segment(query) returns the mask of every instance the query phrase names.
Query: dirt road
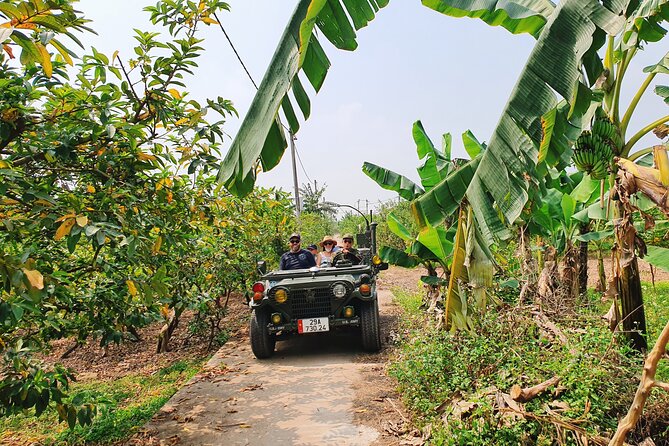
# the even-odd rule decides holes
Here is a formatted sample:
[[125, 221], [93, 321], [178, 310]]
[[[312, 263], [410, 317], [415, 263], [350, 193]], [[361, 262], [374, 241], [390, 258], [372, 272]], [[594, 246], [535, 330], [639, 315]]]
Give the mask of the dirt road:
[[[300, 336], [277, 343], [277, 350], [272, 360], [255, 360], [245, 337], [228, 342], [211, 360], [203, 372], [178, 392], [146, 427], [153, 444], [214, 445], [378, 445], [397, 444], [397, 440], [391, 441], [380, 427], [379, 417], [396, 418], [402, 416], [395, 411], [397, 396], [384, 372], [385, 358], [383, 354], [365, 355], [361, 350], [359, 337], [351, 333], [331, 333]], [[386, 334], [396, 311], [389, 290], [379, 289], [383, 330]]]

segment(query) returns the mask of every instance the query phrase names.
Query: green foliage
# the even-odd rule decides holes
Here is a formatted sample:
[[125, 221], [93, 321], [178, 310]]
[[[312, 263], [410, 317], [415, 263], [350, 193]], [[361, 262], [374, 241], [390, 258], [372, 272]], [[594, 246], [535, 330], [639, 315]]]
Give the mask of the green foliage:
[[39, 420], [26, 414], [19, 414], [3, 420], [4, 431], [10, 437], [39, 439], [41, 444], [63, 444], [110, 443], [127, 439], [149, 420], [177, 390], [199, 371], [202, 364], [200, 360], [181, 360], [161, 369], [153, 375], [129, 375], [114, 381], [98, 381], [81, 384], [73, 383], [72, 392], [91, 395], [97, 400], [107, 401], [105, 406], [96, 420], [91, 426], [79, 426], [69, 431], [57, 423], [58, 413], [50, 407]]
[[374, 220], [378, 222], [377, 231], [377, 242], [378, 246], [385, 246], [403, 250], [407, 248], [406, 242], [400, 237], [390, 230], [388, 223], [388, 217], [390, 213], [406, 228], [412, 233], [417, 233], [417, 226], [411, 214], [410, 202], [402, 201], [398, 203], [392, 202], [385, 202], [378, 210]]
[[[551, 422], [531, 421], [527, 418], [508, 422], [494, 407], [495, 391], [508, 392], [513, 384], [534, 385], [556, 375], [561, 377], [560, 385], [566, 389], [557, 397], [547, 393], [527, 403], [524, 409], [540, 416], [546, 414], [546, 407], [555, 399], [568, 404], [568, 409], [560, 414], [567, 420], [584, 417], [584, 423], [578, 424], [594, 436], [616, 428], [619, 414], [626, 411], [636, 389], [638, 373], [643, 359], [618, 346], [611, 347], [611, 334], [597, 315], [583, 316], [573, 322], [573, 327], [561, 325], [569, 340], [569, 345], [563, 346], [540, 328], [532, 318], [508, 310], [498, 313], [489, 312], [481, 321], [476, 333], [460, 332], [455, 336], [416, 321], [404, 342], [400, 356], [391, 368], [391, 374], [397, 378], [406, 402], [421, 423], [433, 423], [433, 444], [551, 444], [550, 439], [557, 435]], [[460, 418], [449, 415], [452, 406], [459, 402], [473, 402], [472, 410]], [[444, 413], [448, 422], [442, 423], [436, 408], [449, 400]], [[403, 297], [399, 303], [408, 301]]]
[[[310, 244], [317, 244], [322, 240], [325, 235], [334, 235], [336, 231], [336, 223], [332, 217], [318, 213], [305, 213], [300, 214], [300, 220], [298, 226], [298, 231], [300, 232], [302, 239], [302, 247], [304, 248]], [[282, 242], [282, 252], [288, 251], [288, 240], [286, 237]]]
[[363, 233], [366, 229], [366, 221], [360, 214], [352, 212], [346, 212], [343, 217], [339, 220], [338, 225], [338, 229], [341, 234], [349, 233], [354, 234]]
[[[218, 165], [225, 118], [237, 114], [230, 101], [219, 97], [202, 104], [189, 98], [184, 82], [197, 66], [195, 60], [203, 52], [198, 36], [201, 26], [213, 23], [212, 14], [228, 5], [216, 0], [193, 1], [162, 1], [147, 9], [153, 23], [164, 26], [170, 35], [164, 40], [155, 32], [136, 31], [135, 59], [123, 61], [119, 54], [106, 55], [94, 50], [83, 57], [72, 80], [64, 70], [67, 60], [53, 59], [50, 74], [43, 59], [39, 68], [32, 59], [21, 58], [21, 68], [0, 57], [0, 296], [0, 353], [27, 348], [37, 351], [55, 338], [74, 337], [82, 344], [92, 336], [102, 345], [121, 342], [126, 332], [180, 314], [187, 309], [220, 308], [220, 298], [234, 291], [247, 291], [258, 259], [276, 261], [275, 244], [286, 239], [290, 226], [291, 203], [285, 193], [261, 189], [241, 200], [218, 189], [211, 171]], [[0, 386], [14, 394], [20, 386], [19, 401], [13, 396], [1, 399], [1, 415], [32, 407], [40, 414], [45, 403], [61, 406], [51, 387], [65, 391], [72, 375], [60, 369], [43, 373], [38, 363], [16, 361], [6, 355], [0, 373]], [[91, 409], [82, 416], [68, 408], [60, 411], [60, 420], [88, 424], [94, 409], [84, 400], [80, 406]], [[33, 1], [34, 8], [71, 10], [70, 1], [49, 2]], [[81, 29], [82, 20], [65, 15], [57, 19], [68, 19], [62, 32], [72, 38], [71, 30]], [[2, 14], [13, 14], [11, 7], [3, 3]], [[37, 402], [31, 389], [40, 390]]]
[[335, 206], [325, 200], [324, 196], [327, 186], [325, 183], [322, 187], [318, 187], [316, 181], [313, 186], [309, 183], [305, 183], [299, 190], [301, 197], [302, 212], [316, 214], [326, 217], [334, 218], [337, 211]]

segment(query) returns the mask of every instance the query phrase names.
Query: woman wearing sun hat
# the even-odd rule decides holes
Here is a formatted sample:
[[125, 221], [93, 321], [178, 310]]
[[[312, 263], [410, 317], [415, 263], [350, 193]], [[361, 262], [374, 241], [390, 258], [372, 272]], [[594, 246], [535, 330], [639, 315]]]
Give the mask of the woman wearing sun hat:
[[328, 267], [332, 266], [332, 260], [334, 256], [334, 249], [337, 244], [336, 240], [331, 236], [325, 236], [319, 244], [323, 250], [318, 254], [316, 262], [319, 267]]

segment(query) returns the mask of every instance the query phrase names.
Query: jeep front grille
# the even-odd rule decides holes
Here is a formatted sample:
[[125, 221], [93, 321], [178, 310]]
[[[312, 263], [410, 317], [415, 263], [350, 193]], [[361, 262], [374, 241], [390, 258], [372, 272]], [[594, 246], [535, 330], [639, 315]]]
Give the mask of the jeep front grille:
[[323, 317], [329, 316], [331, 309], [331, 295], [329, 287], [327, 288], [295, 289], [290, 292], [289, 302], [291, 302], [292, 314], [292, 318], [297, 319]]

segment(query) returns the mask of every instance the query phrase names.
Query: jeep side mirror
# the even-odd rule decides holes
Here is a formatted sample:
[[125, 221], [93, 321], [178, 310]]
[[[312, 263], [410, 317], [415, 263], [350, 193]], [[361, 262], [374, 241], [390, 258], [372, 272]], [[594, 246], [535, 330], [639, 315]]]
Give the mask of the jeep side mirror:
[[389, 264], [385, 262], [383, 262], [377, 266], [377, 270], [387, 270], [389, 268]]
[[258, 261], [256, 266], [258, 274], [263, 275], [267, 273], [267, 266], [266, 261], [262, 260], [260, 261]]

